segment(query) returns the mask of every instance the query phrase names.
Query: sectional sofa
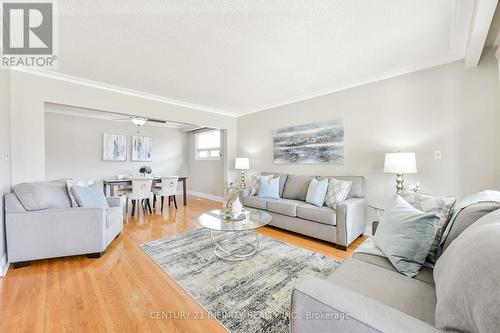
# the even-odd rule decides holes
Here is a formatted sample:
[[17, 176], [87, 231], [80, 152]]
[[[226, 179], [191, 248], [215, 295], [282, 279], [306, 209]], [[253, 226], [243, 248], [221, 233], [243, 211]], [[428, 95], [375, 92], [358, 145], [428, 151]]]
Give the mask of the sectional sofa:
[[280, 178], [280, 199], [259, 198], [256, 194], [243, 197], [244, 206], [266, 211], [271, 214], [272, 218], [270, 225], [336, 244], [339, 249], [346, 250], [348, 245], [365, 231], [366, 225], [366, 214], [365, 181], [363, 176], [340, 176], [334, 178], [352, 181], [352, 185], [345, 201], [338, 204], [336, 210], [326, 206], [318, 207], [305, 202], [308, 187], [311, 181], [316, 176], [294, 175], [276, 173], [263, 172], [262, 176], [272, 174]]
[[369, 333], [392, 332], [423, 333], [428, 332], [460, 332], [491, 333], [499, 331], [500, 317], [500, 305], [498, 298], [500, 287], [500, 280], [498, 255], [500, 251], [500, 203], [484, 202], [469, 206], [458, 213], [449, 233], [442, 246], [443, 252], [433, 268], [424, 265], [418, 274], [412, 278], [399, 273], [387, 258], [376, 246], [371, 238], [366, 240], [356, 251], [352, 257], [346, 260], [326, 279], [309, 276], [300, 280], [293, 290], [291, 304], [293, 316], [290, 322], [290, 333], [337, 332]]

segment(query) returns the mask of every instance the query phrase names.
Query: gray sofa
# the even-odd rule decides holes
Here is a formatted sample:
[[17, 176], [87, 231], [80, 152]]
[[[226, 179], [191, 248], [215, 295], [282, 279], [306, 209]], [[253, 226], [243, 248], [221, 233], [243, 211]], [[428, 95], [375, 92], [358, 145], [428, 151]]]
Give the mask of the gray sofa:
[[306, 193], [310, 182], [314, 176], [291, 175], [266, 172], [261, 175], [272, 174], [280, 177], [280, 199], [260, 198], [256, 195], [248, 195], [243, 198], [243, 204], [248, 207], [266, 211], [273, 216], [270, 225], [333, 243], [339, 248], [345, 251], [351, 242], [364, 233], [366, 226], [366, 215], [365, 182], [362, 176], [343, 176], [334, 178], [352, 181], [352, 186], [345, 201], [337, 205], [336, 211], [326, 206], [318, 207], [305, 202]]
[[5, 195], [6, 227], [7, 253], [9, 262], [16, 268], [28, 265], [33, 260], [66, 256], [86, 254], [90, 257], [100, 257], [108, 246], [120, 233], [123, 227], [123, 212], [119, 198], [107, 198], [110, 208], [106, 209], [96, 208], [72, 207], [65, 180], [47, 182], [25, 183], [14, 186], [13, 193]]
[[[293, 315], [290, 322], [291, 333], [342, 332], [412, 332], [417, 333], [450, 331], [455, 332], [497, 332], [500, 321], [500, 306], [498, 302], [500, 283], [498, 256], [500, 249], [500, 205], [496, 203], [482, 203], [466, 208], [461, 212], [444, 244], [444, 251], [436, 263], [435, 268], [423, 267], [417, 276], [410, 278], [398, 272], [382, 252], [378, 254], [357, 252], [338, 267], [331, 276], [326, 279], [307, 277], [298, 282], [293, 291], [291, 305]], [[360, 248], [376, 248], [371, 238], [363, 243]]]

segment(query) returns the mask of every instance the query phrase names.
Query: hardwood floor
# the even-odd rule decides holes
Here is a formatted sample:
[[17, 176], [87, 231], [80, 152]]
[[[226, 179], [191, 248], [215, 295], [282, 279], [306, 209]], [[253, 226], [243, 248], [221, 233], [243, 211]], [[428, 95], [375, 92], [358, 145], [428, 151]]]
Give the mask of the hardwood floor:
[[[158, 212], [144, 216], [141, 211], [139, 218], [126, 218], [123, 232], [110, 246], [102, 258], [94, 259], [81, 256], [35, 261], [30, 267], [9, 270], [5, 278], [0, 279], [0, 332], [180, 332], [225, 332], [224, 328], [214, 319], [210, 319], [207, 312], [166, 274], [139, 248], [138, 244], [188, 231], [197, 227], [197, 218], [202, 212], [219, 207], [220, 203], [190, 196], [187, 207], [179, 205], [179, 209], [165, 208], [163, 214]], [[342, 260], [351, 255], [353, 250], [363, 241], [359, 237], [345, 252], [335, 249], [331, 244], [270, 227], [258, 229], [262, 234]]]

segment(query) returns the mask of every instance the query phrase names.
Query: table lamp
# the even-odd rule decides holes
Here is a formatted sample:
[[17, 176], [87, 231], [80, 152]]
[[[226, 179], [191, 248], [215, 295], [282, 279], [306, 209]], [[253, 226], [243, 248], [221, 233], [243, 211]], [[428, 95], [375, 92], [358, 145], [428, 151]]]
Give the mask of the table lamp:
[[249, 158], [242, 157], [238, 157], [235, 161], [235, 169], [237, 170], [241, 170], [241, 187], [245, 187], [245, 170], [248, 170], [249, 168]]
[[399, 152], [395, 153], [385, 153], [384, 173], [392, 173], [397, 175], [396, 180], [397, 183], [396, 188], [396, 193], [399, 194], [403, 191], [404, 185], [404, 181], [403, 174], [412, 174], [417, 173], [415, 153], [408, 153]]

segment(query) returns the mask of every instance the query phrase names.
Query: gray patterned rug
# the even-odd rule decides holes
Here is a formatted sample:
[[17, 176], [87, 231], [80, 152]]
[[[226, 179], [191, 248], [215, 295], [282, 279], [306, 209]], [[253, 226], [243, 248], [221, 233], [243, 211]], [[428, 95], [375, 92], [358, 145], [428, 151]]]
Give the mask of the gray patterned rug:
[[208, 229], [199, 229], [140, 245], [143, 250], [188, 293], [214, 317], [232, 333], [268, 332], [288, 332], [288, 318], [292, 289], [299, 279], [307, 275], [312, 275], [325, 277], [331, 274], [340, 262], [326, 256], [260, 235], [260, 243], [259, 250], [255, 256], [247, 260], [236, 262], [228, 262], [215, 257], [213, 250], [213, 245]]

